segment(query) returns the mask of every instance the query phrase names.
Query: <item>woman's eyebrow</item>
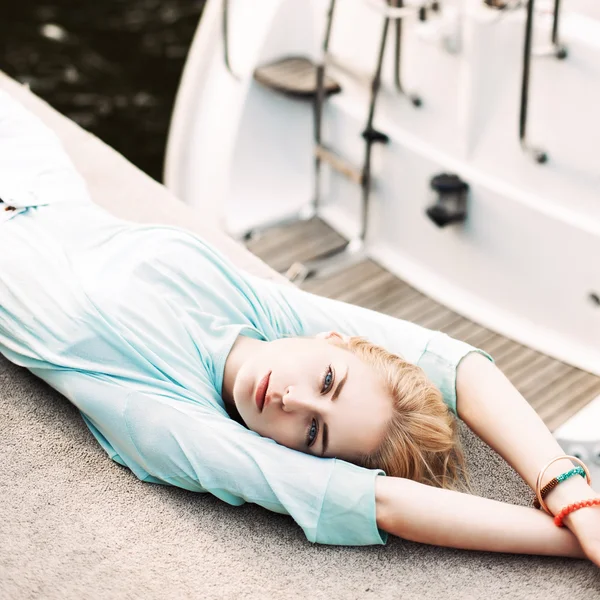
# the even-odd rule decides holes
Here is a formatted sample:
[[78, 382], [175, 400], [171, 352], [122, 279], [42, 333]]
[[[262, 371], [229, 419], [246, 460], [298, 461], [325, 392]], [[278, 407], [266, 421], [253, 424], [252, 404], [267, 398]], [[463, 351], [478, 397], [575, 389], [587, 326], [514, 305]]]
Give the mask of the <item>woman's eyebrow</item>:
[[[323, 457], [327, 451], [329, 438], [328, 433], [328, 427], [326, 423], [323, 424], [322, 443], [322, 449], [321, 456]], [[344, 376], [340, 381], [337, 387], [332, 396], [332, 401], [336, 400], [341, 392], [347, 380], [349, 372], [349, 367], [348, 367]]]
[[347, 367], [346, 373], [339, 383], [336, 389], [333, 394], [332, 398], [332, 402], [336, 400], [340, 394], [347, 380], [349, 372], [349, 367]]

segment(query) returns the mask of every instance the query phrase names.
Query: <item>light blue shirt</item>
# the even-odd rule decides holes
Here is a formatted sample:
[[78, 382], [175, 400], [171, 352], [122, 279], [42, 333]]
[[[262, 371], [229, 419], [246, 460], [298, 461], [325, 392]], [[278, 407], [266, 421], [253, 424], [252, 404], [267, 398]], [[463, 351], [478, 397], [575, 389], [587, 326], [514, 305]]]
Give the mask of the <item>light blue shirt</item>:
[[455, 373], [460, 360], [475, 348], [440, 332], [252, 276], [237, 269], [228, 259], [193, 233], [175, 227], [136, 224], [120, 220], [91, 202], [84, 185], [54, 135], [8, 96], [0, 93], [0, 254], [0, 351], [11, 361], [32, 371], [75, 404], [96, 439], [114, 461], [129, 468], [139, 479], [212, 494], [235, 506], [252, 501], [270, 510], [291, 515], [312, 542], [347, 545], [384, 544], [386, 536], [376, 525], [374, 480], [382, 471], [364, 469], [338, 459], [325, 459], [293, 451], [244, 428], [228, 416], [221, 395], [225, 360], [238, 334], [268, 340], [334, 329], [350, 335], [362, 335], [421, 366], [441, 391], [448, 406], [456, 413]]

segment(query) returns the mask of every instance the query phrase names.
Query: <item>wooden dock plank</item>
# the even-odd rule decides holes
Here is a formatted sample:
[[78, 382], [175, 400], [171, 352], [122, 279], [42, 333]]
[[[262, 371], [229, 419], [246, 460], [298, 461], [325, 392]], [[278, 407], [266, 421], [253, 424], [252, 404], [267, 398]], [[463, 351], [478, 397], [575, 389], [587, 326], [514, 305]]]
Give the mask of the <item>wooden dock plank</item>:
[[[306, 280], [300, 287], [310, 292], [356, 304], [414, 322], [431, 329], [441, 331], [484, 350], [492, 355], [498, 366], [537, 411], [550, 429], [554, 430], [600, 394], [600, 378], [554, 359], [475, 323], [428, 297], [370, 260], [365, 260], [324, 279], [315, 278]], [[256, 239], [249, 241], [248, 246], [251, 251], [278, 271], [283, 272], [293, 263], [306, 261], [316, 257], [321, 253], [343, 245], [344, 239], [318, 218], [265, 231]]]

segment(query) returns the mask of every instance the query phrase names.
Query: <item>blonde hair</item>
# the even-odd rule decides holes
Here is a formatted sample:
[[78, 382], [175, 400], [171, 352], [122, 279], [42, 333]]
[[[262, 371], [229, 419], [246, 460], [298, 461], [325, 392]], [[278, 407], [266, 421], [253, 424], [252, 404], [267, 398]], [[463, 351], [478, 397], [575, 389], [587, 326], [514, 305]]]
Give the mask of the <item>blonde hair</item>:
[[359, 465], [367, 468], [384, 470], [387, 475], [406, 478], [437, 487], [468, 492], [472, 490], [459, 437], [457, 420], [444, 402], [440, 391], [427, 377], [421, 368], [360, 337], [351, 337], [344, 340], [333, 340], [337, 345], [351, 352], [374, 369], [383, 382], [392, 399], [393, 411], [384, 439], [374, 453], [362, 457], [357, 461]]

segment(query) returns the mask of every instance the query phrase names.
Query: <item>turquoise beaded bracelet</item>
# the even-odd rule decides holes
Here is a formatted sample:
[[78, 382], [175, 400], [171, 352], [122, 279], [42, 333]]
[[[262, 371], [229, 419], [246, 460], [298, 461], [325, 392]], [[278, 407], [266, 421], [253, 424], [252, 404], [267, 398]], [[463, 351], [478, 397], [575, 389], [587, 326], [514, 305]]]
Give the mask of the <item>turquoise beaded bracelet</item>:
[[[551, 490], [555, 488], [558, 484], [575, 475], [580, 475], [585, 478], [586, 474], [584, 470], [580, 465], [554, 478], [547, 484], [543, 487], [541, 491], [541, 496], [543, 500]], [[534, 507], [539, 509], [542, 506], [537, 498], [534, 501]]]

